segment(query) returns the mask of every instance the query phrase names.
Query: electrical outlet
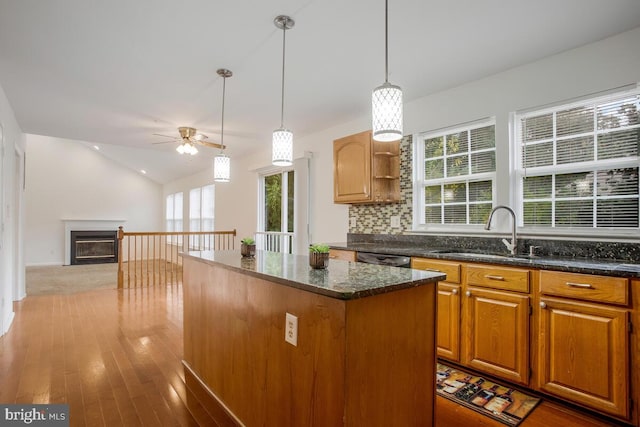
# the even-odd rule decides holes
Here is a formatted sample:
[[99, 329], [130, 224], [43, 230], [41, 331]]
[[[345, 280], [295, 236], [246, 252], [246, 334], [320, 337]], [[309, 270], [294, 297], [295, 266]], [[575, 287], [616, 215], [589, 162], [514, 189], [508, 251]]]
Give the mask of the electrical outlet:
[[400, 216], [398, 215], [394, 216], [391, 216], [390, 219], [390, 226], [393, 228], [400, 228]]
[[349, 217], [349, 227], [351, 228], [355, 228], [356, 226], [356, 219], [355, 217], [351, 217], [350, 219]]
[[285, 341], [293, 345], [293, 346], [297, 346], [298, 328], [298, 317], [286, 312], [285, 327]]

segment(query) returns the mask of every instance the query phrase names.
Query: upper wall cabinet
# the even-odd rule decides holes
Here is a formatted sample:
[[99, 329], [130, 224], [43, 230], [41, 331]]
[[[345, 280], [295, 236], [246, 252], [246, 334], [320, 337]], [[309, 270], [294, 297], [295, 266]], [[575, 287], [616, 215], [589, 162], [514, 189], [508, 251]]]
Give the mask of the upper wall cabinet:
[[380, 142], [373, 140], [371, 130], [334, 140], [334, 203], [392, 203], [400, 201], [400, 141]]

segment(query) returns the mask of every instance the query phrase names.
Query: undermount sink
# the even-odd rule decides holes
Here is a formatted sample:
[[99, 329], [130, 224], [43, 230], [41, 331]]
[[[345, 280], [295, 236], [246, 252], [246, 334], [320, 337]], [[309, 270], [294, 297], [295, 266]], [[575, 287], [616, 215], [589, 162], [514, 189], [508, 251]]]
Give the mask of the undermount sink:
[[528, 255], [514, 255], [506, 254], [502, 255], [472, 252], [463, 252], [456, 250], [436, 250], [431, 253], [448, 254], [463, 257], [483, 259], [497, 259], [495, 260], [504, 259], [528, 259], [531, 257]]

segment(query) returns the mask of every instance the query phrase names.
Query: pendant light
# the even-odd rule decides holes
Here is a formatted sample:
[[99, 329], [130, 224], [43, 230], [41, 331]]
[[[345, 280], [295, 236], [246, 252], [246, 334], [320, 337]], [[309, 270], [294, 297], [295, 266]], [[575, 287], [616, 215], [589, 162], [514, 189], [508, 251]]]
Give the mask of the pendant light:
[[293, 162], [293, 133], [288, 129], [284, 128], [284, 95], [285, 73], [285, 48], [286, 30], [293, 28], [295, 24], [294, 20], [287, 16], [283, 15], [279, 15], [273, 20], [276, 27], [283, 30], [283, 45], [282, 68], [281, 112], [281, 123], [280, 128], [273, 131], [272, 148], [272, 164], [276, 166], [290, 166]]
[[225, 145], [224, 144], [224, 120], [225, 102], [226, 82], [226, 78], [230, 77], [233, 75], [231, 71], [227, 69], [218, 69], [217, 74], [223, 78], [222, 107], [221, 130], [221, 138], [220, 142], [221, 148], [220, 154], [214, 158], [214, 181], [219, 182], [230, 182], [230, 158], [224, 154]]
[[400, 139], [403, 135], [403, 112], [402, 91], [400, 87], [389, 83], [388, 78], [388, 0], [385, 0], [385, 82], [380, 86], [374, 89], [372, 93], [372, 119], [373, 139], [377, 141], [392, 141]]

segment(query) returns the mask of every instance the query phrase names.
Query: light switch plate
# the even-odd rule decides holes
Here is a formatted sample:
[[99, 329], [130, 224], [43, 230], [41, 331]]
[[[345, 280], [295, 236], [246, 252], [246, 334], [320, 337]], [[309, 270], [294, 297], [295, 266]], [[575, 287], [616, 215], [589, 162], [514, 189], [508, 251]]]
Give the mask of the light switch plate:
[[400, 226], [400, 215], [390, 216], [390, 226], [394, 228], [399, 228]]
[[349, 217], [349, 227], [351, 228], [355, 228], [356, 226], [356, 219], [355, 217], [351, 217], [350, 219]]
[[293, 346], [297, 346], [298, 326], [298, 317], [290, 313], [286, 313], [285, 326], [285, 341], [293, 345]]

